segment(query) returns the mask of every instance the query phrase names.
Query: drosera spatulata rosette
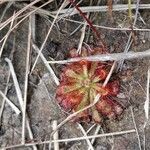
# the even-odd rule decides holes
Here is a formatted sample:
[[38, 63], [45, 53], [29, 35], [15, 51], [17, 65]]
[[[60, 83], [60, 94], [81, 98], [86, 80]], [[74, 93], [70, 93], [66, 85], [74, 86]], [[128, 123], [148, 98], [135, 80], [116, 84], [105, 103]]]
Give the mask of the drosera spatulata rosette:
[[[66, 111], [74, 112], [78, 111], [91, 104], [94, 100], [95, 96], [99, 93], [101, 96], [99, 101], [92, 107], [78, 114], [75, 119], [77, 121], [92, 121], [99, 123], [103, 122], [103, 118], [115, 119], [119, 115], [123, 112], [123, 107], [117, 101], [112, 98], [116, 97], [119, 92], [119, 81], [115, 80], [108, 82], [108, 83], [104, 88], [103, 83], [107, 76], [111, 67], [112, 63], [110, 62], [93, 62], [85, 60], [81, 60], [83, 61], [75, 62], [66, 65], [62, 70], [60, 82], [60, 84], [57, 88], [56, 93], [56, 99], [61, 107]], [[105, 51], [104, 49], [97, 46], [95, 47], [91, 46], [91, 48], [87, 47], [82, 47], [81, 52], [80, 54], [77, 53], [77, 49], [74, 49], [76, 48], [70, 50], [70, 57], [73, 58], [73, 57], [88, 56], [97, 54], [101, 54]]]

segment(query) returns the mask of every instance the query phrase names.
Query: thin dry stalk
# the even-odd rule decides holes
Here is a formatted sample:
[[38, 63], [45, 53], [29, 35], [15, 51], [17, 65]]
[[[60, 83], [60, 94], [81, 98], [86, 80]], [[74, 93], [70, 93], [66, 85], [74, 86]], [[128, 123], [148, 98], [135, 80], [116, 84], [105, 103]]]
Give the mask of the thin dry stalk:
[[135, 52], [119, 53], [107, 54], [95, 55], [86, 57], [82, 57], [72, 58], [67, 60], [53, 61], [48, 61], [48, 63], [52, 64], [56, 64], [56, 63], [60, 64], [64, 64], [69, 63], [76, 62], [80, 61], [84, 59], [90, 61], [117, 61], [125, 59], [129, 60], [138, 58], [139, 59], [145, 57], [150, 57], [150, 49], [146, 50], [142, 52]]
[[149, 66], [147, 77], [147, 85], [146, 96], [146, 100], [144, 105], [145, 117], [146, 119], [144, 127], [144, 129], [149, 119], [149, 110], [150, 96], [150, 92], [149, 88], [150, 84], [150, 68]]
[[7, 11], [11, 6], [13, 3], [14, 2], [8, 2], [8, 3], [2, 13], [0, 19], [0, 24], [3, 19]]
[[132, 22], [132, 15], [131, 4], [131, 0], [128, 0], [128, 14], [130, 22]]
[[139, 82], [137, 79], [136, 81], [133, 77], [133, 82], [135, 82], [141, 89], [145, 95], [147, 94], [145, 90]]
[[36, 29], [35, 18], [35, 14], [34, 12], [31, 16], [31, 29], [32, 35], [31, 33], [32, 37], [32, 40], [35, 41], [35, 33]]
[[77, 28], [70, 33], [70, 37], [71, 36], [74, 34], [81, 28], [82, 24], [79, 24]]
[[146, 23], [140, 13], [139, 14], [139, 18], [146, 27]]
[[[14, 68], [10, 59], [6, 58], [5, 57], [5, 61], [8, 63], [10, 70], [13, 80], [17, 95], [21, 109], [22, 113], [24, 109], [23, 107], [24, 103], [23, 105], [23, 99], [20, 87], [15, 73]], [[28, 118], [26, 119], [27, 131], [28, 129], [30, 139], [33, 139], [33, 135], [31, 129]], [[36, 150], [37, 150], [37, 149], [36, 145], [33, 145], [33, 149]]]
[[83, 42], [83, 41], [85, 37], [85, 32], [87, 24], [87, 22], [85, 22], [84, 25], [81, 30], [81, 34], [78, 46], [77, 52], [80, 53], [81, 53], [81, 49]]
[[[77, 52], [80, 52], [84, 38], [85, 38], [85, 32], [87, 25], [88, 25], [90, 24], [86, 21], [85, 20], [84, 25], [81, 31], [83, 31], [81, 33], [80, 42], [79, 43]], [[88, 19], [90, 15], [90, 13], [87, 13], [87, 15], [85, 17]], [[93, 1], [91, 0], [90, 1], [90, 6], [91, 6]], [[83, 18], [83, 13], [82, 16]], [[90, 27], [89, 30], [90, 32]], [[81, 45], [80, 43], [81, 41]], [[78, 9], [78, 11], [79, 11], [79, 10]], [[93, 24], [92, 23], [92, 25], [93, 25]], [[88, 38], [87, 37], [87, 39], [88, 39]]]
[[144, 104], [145, 118], [145, 122], [143, 128], [143, 149], [145, 150], [146, 148], [146, 141], [145, 130], [148, 123], [149, 117], [149, 110], [150, 96], [149, 85], [150, 87], [150, 66], [148, 69], [147, 77], [147, 81], [146, 96], [146, 100]]
[[[57, 142], [58, 139], [59, 139], [58, 130], [55, 132], [55, 134], [53, 135], [53, 140], [56, 141], [54, 142], [54, 150], [59, 150], [59, 142]], [[52, 122], [52, 128], [53, 128], [53, 131], [56, 130], [57, 127], [57, 120], [55, 120]], [[49, 150], [51, 150], [51, 146], [49, 147]], [[50, 145], [51, 145], [51, 144]]]
[[[49, 92], [45, 84], [42, 80], [43, 79], [40, 80], [42, 84], [45, 89], [46, 92], [49, 99], [50, 101], [51, 99], [51, 98], [49, 94]], [[57, 120], [55, 120], [52, 122], [52, 126], [53, 130], [55, 130], [57, 126]], [[58, 130], [57, 130], [53, 137], [54, 140], [58, 140], [59, 138]], [[54, 150], [59, 150], [59, 143], [58, 142], [54, 142]], [[49, 149], [51, 150], [51, 144], [53, 143], [49, 143]], [[45, 146], [45, 144], [43, 149], [44, 150]]]
[[[130, 48], [131, 45], [133, 41], [132, 39], [133, 35], [133, 31], [131, 31], [131, 32], [128, 39], [124, 52], [125, 53], [127, 53]], [[135, 26], [137, 19], [139, 11], [140, 4], [140, 0], [137, 0], [136, 9], [135, 18], [132, 26]], [[128, 0], [129, 4], [128, 3], [130, 10], [129, 8], [130, 22], [132, 20], [131, 17], [132, 13], [131, 15], [131, 0]], [[121, 70], [123, 66], [124, 60], [120, 61], [120, 64], [118, 65], [118, 69], [120, 69]]]
[[[44, 16], [49, 16], [53, 18], [56, 16], [54, 15], [52, 15], [50, 11], [34, 6], [32, 6], [28, 9], [30, 10], [34, 10], [38, 8], [40, 8], [34, 13]], [[18, 3], [17, 2], [16, 7], [21, 8], [27, 6], [27, 4], [23, 3], [22, 4]]]
[[21, 113], [21, 111], [9, 100], [1, 90], [0, 89], [0, 94], [3, 98], [3, 99], [7, 100], [6, 101], [9, 105], [15, 112], [17, 115]]
[[[17, 22], [19, 23], [14, 24], [16, 25], [12, 27], [8, 32], [9, 34], [22, 22], [32, 14], [38, 10], [39, 9], [45, 6], [53, 1], [54, 0], [49, 0], [49, 1], [45, 3], [39, 7], [38, 7], [34, 10], [28, 13], [24, 18], [19, 21]], [[6, 35], [0, 40], [3, 41], [5, 39]], [[0, 30], [1, 30], [1, 29], [0, 28]]]
[[16, 148], [18, 147], [27, 146], [25, 147], [30, 146], [32, 146], [34, 144], [38, 145], [43, 144], [58, 142], [60, 143], [61, 142], [68, 142], [79, 141], [84, 140], [88, 138], [88, 139], [97, 138], [103, 137], [116, 136], [120, 135], [127, 134], [135, 133], [135, 129], [131, 129], [131, 130], [122, 131], [118, 132], [107, 133], [103, 134], [93, 135], [85, 137], [84, 136], [82, 137], [73, 138], [65, 139], [61, 139], [56, 141], [54, 140], [49, 141], [39, 142], [28, 143], [24, 145], [21, 144], [9, 146], [8, 147], [4, 147], [4, 149]]
[[[9, 82], [11, 74], [9, 69], [6, 83], [5, 91], [4, 89], [4, 94], [7, 95], [9, 84]], [[15, 51], [15, 42], [16, 40], [15, 35], [14, 33], [13, 45], [12, 50], [10, 54], [10, 59], [13, 60], [13, 55]], [[7, 100], [3, 99], [2, 102], [0, 112], [0, 122], [1, 120], [1, 119], [5, 105], [5, 101]]]
[[[84, 25], [81, 30], [81, 34], [79, 43], [77, 51], [79, 53], [81, 53], [81, 49], [85, 36], [85, 31], [88, 23], [87, 22], [86, 20], [84, 23]], [[89, 12], [86, 16], [88, 19], [90, 14], [90, 13]], [[90, 6], [92, 3], [92, 1], [90, 0]]]
[[17, 18], [17, 17], [29, 8], [41, 0], [36, 0], [32, 2], [20, 10], [14, 15], [16, 16], [13, 16], [8, 19], [4, 22], [0, 24], [0, 30], [1, 30], [10, 23], [13, 17]]
[[[150, 29], [141, 29], [134, 26], [133, 25], [133, 29], [129, 28], [120, 28], [110, 27], [99, 25], [92, 24], [94, 25], [92, 26], [103, 29], [112, 30], [125, 31], [141, 31], [145, 32], [145, 31], [149, 32], [150, 30]], [[66, 20], [70, 22], [77, 23], [81, 25], [84, 25], [84, 23], [80, 21], [69, 19], [71, 18], [67, 19], [69, 18], [63, 18], [61, 19]]]
[[30, 56], [31, 40], [31, 31], [32, 33], [31, 26], [31, 15], [29, 18], [29, 25], [28, 40], [27, 52], [26, 59], [26, 65], [25, 78], [24, 93], [23, 109], [22, 118], [23, 116], [22, 121], [22, 144], [25, 144], [25, 133], [26, 117], [26, 109], [27, 99], [28, 83], [29, 74], [30, 64]]
[[86, 132], [87, 135], [96, 125], [97, 124], [93, 124]]
[[32, 44], [32, 46], [35, 50], [40, 56], [46, 67], [50, 73], [50, 74], [54, 80], [57, 86], [58, 84], [59, 86], [59, 80], [55, 74], [53, 70], [47, 62], [47, 61], [43, 54], [41, 53], [40, 52], [39, 48], [34, 44]]
[[[2, 54], [2, 53], [7, 40], [10, 34], [10, 32], [8, 31], [6, 35], [0, 50], [0, 59]], [[13, 25], [14, 21], [15, 17], [14, 19], [15, 14], [15, 12], [12, 17], [12, 18], [9, 30], [12, 30], [11, 29]]]
[[[3, 112], [5, 105], [6, 99], [4, 98], [3, 97], [1, 106], [0, 111], [0, 123], [1, 121], [1, 120]], [[8, 89], [8, 85], [10, 78], [10, 72], [9, 70], [8, 75], [6, 85], [4, 92], [5, 97], [7, 94]]]
[[[87, 136], [87, 134], [81, 124], [78, 123], [78, 125], [81, 131], [86, 138]], [[89, 145], [88, 149], [90, 150], [94, 150], [94, 148], [91, 143], [89, 139], [86, 139], [88, 145]]]
[[51, 138], [55, 132], [62, 126], [67, 122], [80, 113], [90, 108], [96, 104], [99, 100], [100, 99], [100, 95], [98, 94], [97, 94], [93, 102], [94, 103], [92, 103], [89, 105], [78, 111], [73, 113], [73, 114], [70, 115], [57, 126], [56, 130], [54, 130], [51, 134]]
[[[99, 131], [101, 127], [100, 125], [97, 125], [96, 129], [94, 133], [94, 135], [98, 135]], [[91, 144], [94, 144], [96, 138], [92, 138], [91, 140]], [[88, 150], [89, 150], [89, 149], [88, 148]]]
[[[125, 53], [127, 53], [128, 52], [133, 41], [132, 39], [131, 41], [132, 34], [131, 32], [128, 38], [128, 40], [125, 47], [124, 52]], [[118, 64], [116, 72], [118, 72], [120, 69], [120, 72], [122, 68], [124, 63], [124, 60], [122, 60], [118, 62]]]
[[114, 70], [116, 65], [116, 61], [114, 61], [112, 66], [103, 84], [103, 87], [105, 87], [109, 81], [112, 74]]
[[[120, 28], [110, 27], [98, 25], [93, 24], [93, 26], [98, 28], [110, 30], [114, 30], [125, 31], [141, 31], [145, 32], [145, 31], [149, 32], [150, 30], [150, 29], [141, 29], [137, 28], [134, 26], [133, 25], [133, 29], [129, 28]], [[44, 15], [45, 17], [45, 15], [50, 17], [55, 18], [54, 14], [53, 16], [51, 12], [40, 8], [34, 13], [36, 13], [42, 16]], [[66, 20], [70, 22], [77, 23], [81, 25], [84, 25], [84, 22], [73, 20], [69, 18], [61, 17], [61, 19]], [[29, 9], [37, 9], [37, 7], [33, 6]]]
[[14, 83], [17, 95], [21, 109], [22, 111], [23, 109], [23, 100], [21, 90], [19, 86], [18, 79], [17, 81], [17, 76], [16, 76], [14, 68], [10, 59], [6, 58], [5, 57], [5, 61], [8, 63], [10, 70]]
[[20, 2], [29, 1], [31, 0], [0, 0], [0, 2]]
[[[108, 6], [87, 6], [85, 7], [79, 7], [83, 13], [94, 12], [104, 12], [108, 11]], [[128, 10], [128, 4], [122, 4], [118, 5], [113, 5], [112, 11], [124, 11]], [[65, 14], [65, 16], [67, 15], [66, 12], [70, 15], [68, 16], [74, 15], [79, 13], [78, 11], [73, 8], [69, 8], [71, 9], [64, 9], [60, 11], [60, 14]], [[150, 4], [140, 4], [139, 7], [139, 9], [145, 9], [143, 10], [147, 9], [150, 9]], [[131, 7], [131, 9], [136, 9], [137, 7], [137, 5], [136, 4], [132, 4]], [[58, 11], [53, 11], [52, 14], [56, 14]]]
[[146, 139], [145, 132], [145, 128], [143, 128], [143, 150], [146, 150]]
[[[29, 136], [32, 141], [34, 139], [32, 131], [30, 125], [29, 119], [27, 117], [26, 122], [26, 124]], [[38, 150], [36, 144], [34, 144], [32, 145], [33, 149], [34, 150]]]
[[59, 14], [59, 13], [66, 3], [67, 0], [64, 0], [64, 1], [60, 7], [52, 23], [50, 28], [49, 29], [47, 34], [43, 42], [37, 57], [36, 58], [36, 59], [32, 67], [31, 72], [31, 74], [34, 69], [38, 60], [43, 49], [46, 43], [49, 36], [54, 25]]
[[142, 150], [141, 143], [138, 131], [137, 126], [135, 120], [135, 118], [132, 106], [130, 107], [131, 111], [132, 119], [134, 124], [135, 130], [137, 135], [139, 147], [140, 150]]

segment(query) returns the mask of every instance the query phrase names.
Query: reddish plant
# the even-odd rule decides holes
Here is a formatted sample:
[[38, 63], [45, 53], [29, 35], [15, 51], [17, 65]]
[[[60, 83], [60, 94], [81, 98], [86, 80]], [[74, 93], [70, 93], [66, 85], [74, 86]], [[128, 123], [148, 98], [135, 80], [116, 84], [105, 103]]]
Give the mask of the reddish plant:
[[[114, 80], [110, 82], [104, 87], [103, 88], [103, 83], [107, 76], [112, 64], [111, 62], [92, 62], [84, 60], [81, 61], [72, 63], [66, 65], [63, 69], [61, 75], [60, 84], [57, 89], [56, 92], [56, 98], [58, 102], [65, 110], [65, 111], [69, 111], [76, 112], [93, 103], [95, 96], [99, 93], [101, 96], [99, 101], [92, 107], [80, 113], [76, 116], [76, 120], [88, 121], [92, 119], [94, 121], [99, 123], [102, 122], [103, 118], [104, 117], [112, 119], [116, 119], [115, 118], [122, 113], [123, 109], [121, 105], [116, 101], [112, 98], [115, 97], [119, 92], [119, 81], [115, 80]], [[101, 54], [104, 51], [103, 48], [97, 47], [92, 47], [91, 49], [85, 48], [87, 47], [82, 47], [81, 54], [78, 54], [76, 49], [74, 49], [70, 50], [70, 56], [71, 58], [76, 57], [93, 55], [97, 54]]]

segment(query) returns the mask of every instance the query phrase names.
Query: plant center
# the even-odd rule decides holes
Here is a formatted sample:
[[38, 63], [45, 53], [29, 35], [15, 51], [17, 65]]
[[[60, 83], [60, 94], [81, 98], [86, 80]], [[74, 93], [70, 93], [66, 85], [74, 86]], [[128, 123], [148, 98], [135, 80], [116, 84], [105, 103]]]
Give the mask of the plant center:
[[88, 78], [84, 78], [83, 80], [82, 78], [81, 84], [83, 87], [90, 88], [92, 81]]

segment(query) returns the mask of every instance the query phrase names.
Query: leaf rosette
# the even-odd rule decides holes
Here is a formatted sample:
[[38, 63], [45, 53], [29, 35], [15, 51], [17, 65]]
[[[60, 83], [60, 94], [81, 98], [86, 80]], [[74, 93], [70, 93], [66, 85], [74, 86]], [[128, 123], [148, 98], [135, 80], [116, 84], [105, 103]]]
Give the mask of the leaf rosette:
[[[66, 65], [63, 69], [61, 75], [60, 84], [57, 88], [56, 93], [56, 98], [60, 106], [62, 106], [65, 111], [77, 112], [78, 111], [93, 103], [94, 99], [97, 94], [100, 94], [101, 96], [98, 102], [92, 107], [78, 114], [75, 119], [77, 121], [90, 121], [92, 120], [98, 123], [102, 122], [104, 117], [105, 118], [114, 119], [123, 112], [123, 108], [115, 99], [114, 101], [114, 97], [116, 97], [119, 92], [119, 81], [115, 80], [110, 81], [104, 88], [103, 84], [104, 80], [105, 80], [110, 69], [112, 64], [111, 62], [91, 62], [86, 60], [82, 60], [82, 61], [71, 63]], [[93, 47], [90, 49], [82, 46], [81, 53], [82, 54], [78, 54], [76, 49], [74, 49], [70, 50], [70, 56], [71, 58], [84, 56], [88, 56], [97, 54], [101, 54], [105, 51], [101, 48], [97, 47]]]

